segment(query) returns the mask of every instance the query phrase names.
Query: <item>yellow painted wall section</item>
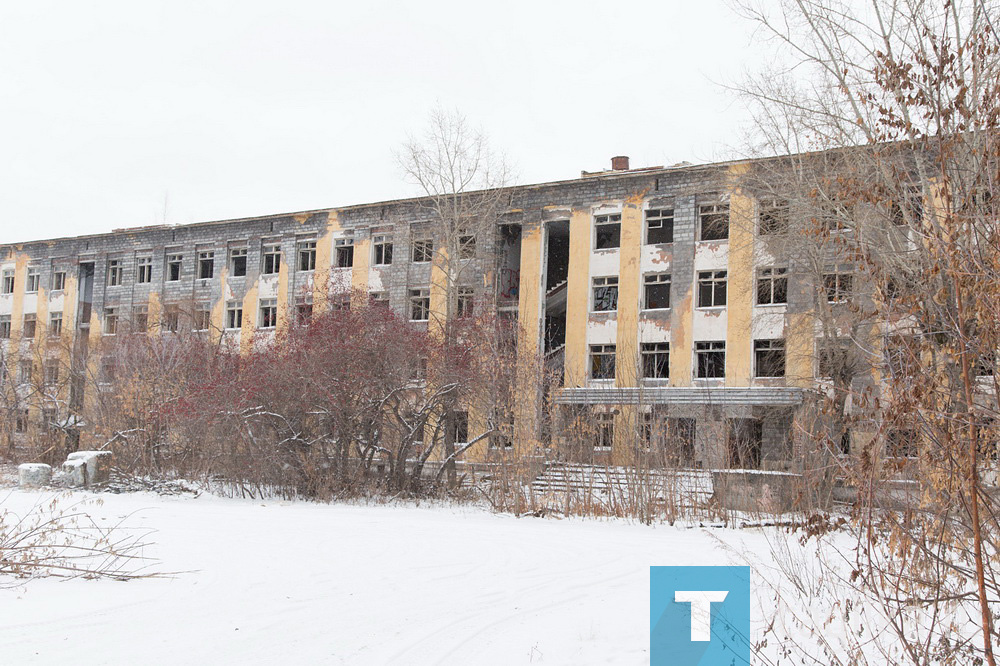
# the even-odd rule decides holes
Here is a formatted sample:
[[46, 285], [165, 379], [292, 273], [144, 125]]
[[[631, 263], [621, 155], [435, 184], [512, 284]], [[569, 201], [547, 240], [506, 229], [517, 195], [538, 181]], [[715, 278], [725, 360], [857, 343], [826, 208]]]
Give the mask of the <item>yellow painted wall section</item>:
[[643, 192], [630, 197], [625, 201], [622, 212], [619, 260], [619, 295], [618, 300], [616, 354], [618, 361], [616, 365], [616, 385], [621, 386], [636, 386], [638, 378], [638, 325], [640, 270], [640, 257], [642, 238], [642, 206]]
[[241, 331], [240, 336], [240, 351], [241, 355], [247, 355], [251, 351], [255, 338], [257, 325], [258, 287], [255, 282], [248, 290], [243, 299], [243, 314]]
[[[330, 269], [332, 265], [332, 259], [334, 243], [334, 234], [342, 229], [336, 211], [332, 210], [328, 212], [326, 231], [317, 238], [317, 252], [313, 283], [313, 290], [314, 308], [319, 312], [329, 307], [328, 295], [331, 288], [330, 279]], [[286, 262], [282, 261], [281, 269], [279, 273], [279, 291], [281, 287], [281, 281], [284, 280], [284, 288], [287, 299], [288, 289], [288, 275]], [[288, 261], [298, 261], [297, 250], [293, 250], [293, 256]]]
[[570, 218], [570, 252], [567, 282], [567, 297], [565, 371], [564, 383], [566, 387], [584, 386], [587, 378], [587, 350], [586, 333], [589, 305], [589, 264], [591, 247], [591, 211], [587, 208], [573, 209]]
[[63, 333], [61, 337], [65, 340], [72, 340], [75, 327], [77, 323], [76, 319], [78, 307], [78, 276], [67, 270], [63, 292]]
[[355, 242], [351, 285], [353, 302], [352, 307], [363, 306], [367, 304], [368, 294], [369, 267], [371, 255], [371, 239], [361, 239]]
[[14, 257], [15, 261], [15, 279], [12, 303], [11, 330], [11, 338], [20, 338], [23, 325], [23, 316], [24, 294], [26, 283], [26, 276], [28, 256], [17, 252]]
[[36, 310], [36, 340], [43, 340], [47, 338], [48, 332], [48, 292], [40, 286], [37, 293]]
[[443, 336], [447, 311], [448, 271], [448, 252], [446, 247], [436, 248], [432, 263], [430, 279], [430, 316], [428, 324], [428, 331], [434, 336]]
[[518, 452], [528, 452], [535, 443], [538, 430], [538, 420], [540, 396], [533, 391], [538, 375], [536, 359], [540, 351], [539, 346], [542, 312], [542, 259], [545, 242], [544, 228], [540, 223], [522, 229], [518, 305], [517, 382], [524, 388], [515, 395], [514, 415], [515, 443]]
[[[753, 264], [755, 213], [754, 201], [736, 188], [732, 188], [730, 194], [730, 224], [728, 262], [727, 328], [725, 382], [727, 386], [749, 387], [752, 368], [753, 345], [752, 336]], [[731, 168], [731, 175], [736, 178], [746, 171], [746, 165], [737, 165]]]
[[669, 369], [669, 380], [670, 386], [691, 386], [692, 382], [693, 344], [692, 340], [694, 291], [693, 285], [682, 298], [671, 308], [671, 331]]

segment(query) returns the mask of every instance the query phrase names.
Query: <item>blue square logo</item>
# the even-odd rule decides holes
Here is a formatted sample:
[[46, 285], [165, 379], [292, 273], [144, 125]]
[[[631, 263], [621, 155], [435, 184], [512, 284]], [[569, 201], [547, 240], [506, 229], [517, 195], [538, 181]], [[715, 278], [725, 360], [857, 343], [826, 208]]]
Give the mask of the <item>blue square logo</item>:
[[650, 662], [652, 666], [709, 666], [750, 664], [752, 655], [750, 635], [750, 566], [652, 566], [650, 570]]

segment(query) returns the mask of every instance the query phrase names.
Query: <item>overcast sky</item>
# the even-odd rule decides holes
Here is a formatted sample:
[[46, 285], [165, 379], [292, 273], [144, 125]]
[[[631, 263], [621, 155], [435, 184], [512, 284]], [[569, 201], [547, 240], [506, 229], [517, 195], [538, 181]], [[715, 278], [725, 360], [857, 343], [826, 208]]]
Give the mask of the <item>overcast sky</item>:
[[190, 0], [111, 2], [34, 0], [1, 3], [0, 26], [0, 242], [74, 235], [156, 223], [183, 223], [329, 207], [414, 195], [393, 160], [392, 149], [421, 127], [434, 104], [459, 109], [488, 132], [493, 144], [508, 153], [521, 183], [562, 179], [608, 167], [611, 155], [630, 154], [633, 167], [729, 159], [746, 118], [739, 102], [719, 84], [734, 82], [760, 58], [748, 26], [721, 0], [662, 0], [646, 2], [281, 2]]

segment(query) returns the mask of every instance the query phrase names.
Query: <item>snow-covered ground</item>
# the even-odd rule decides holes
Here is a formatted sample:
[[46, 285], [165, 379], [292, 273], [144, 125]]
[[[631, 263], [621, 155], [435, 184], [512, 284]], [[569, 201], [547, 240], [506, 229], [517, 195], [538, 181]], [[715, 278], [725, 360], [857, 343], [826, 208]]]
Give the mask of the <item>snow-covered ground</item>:
[[[518, 518], [464, 507], [392, 505], [368, 506], [138, 494], [98, 495], [102, 503], [87, 509], [100, 523], [153, 529], [145, 555], [156, 557], [158, 571], [181, 572], [170, 578], [129, 581], [40, 579], [0, 589], [0, 664], [561, 664], [648, 663], [648, 581], [650, 565], [746, 564], [725, 546], [762, 555], [772, 550], [767, 539], [786, 538], [777, 531], [648, 526], [612, 521]], [[53, 493], [12, 490], [0, 495], [1, 507], [22, 514]], [[767, 592], [759, 592], [757, 601], [767, 607]]]

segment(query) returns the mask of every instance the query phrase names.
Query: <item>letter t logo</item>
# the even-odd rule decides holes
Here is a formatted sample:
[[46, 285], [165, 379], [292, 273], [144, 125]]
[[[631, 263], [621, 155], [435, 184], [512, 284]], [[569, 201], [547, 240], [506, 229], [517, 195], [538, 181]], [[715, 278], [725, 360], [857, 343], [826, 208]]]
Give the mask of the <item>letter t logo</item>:
[[691, 641], [707, 642], [711, 640], [711, 603], [724, 601], [728, 595], [728, 591], [684, 591], [676, 590], [674, 601], [680, 603], [691, 603]]

